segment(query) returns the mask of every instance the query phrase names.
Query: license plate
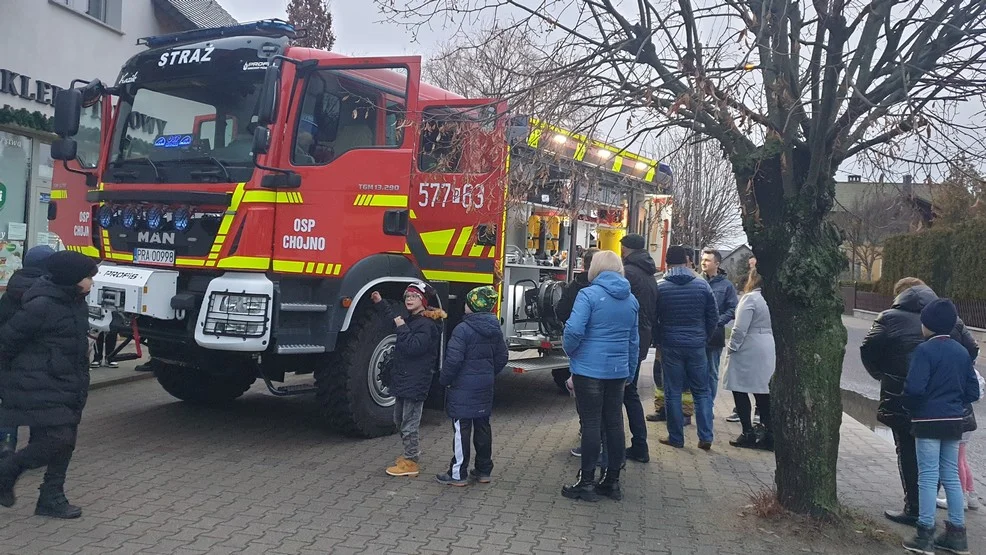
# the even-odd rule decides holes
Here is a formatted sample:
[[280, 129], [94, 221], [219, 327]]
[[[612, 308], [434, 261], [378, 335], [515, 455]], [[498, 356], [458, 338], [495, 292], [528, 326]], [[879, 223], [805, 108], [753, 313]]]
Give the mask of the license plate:
[[175, 266], [175, 251], [171, 250], [143, 248], [136, 248], [134, 251], [134, 264], [141, 264], [163, 266]]

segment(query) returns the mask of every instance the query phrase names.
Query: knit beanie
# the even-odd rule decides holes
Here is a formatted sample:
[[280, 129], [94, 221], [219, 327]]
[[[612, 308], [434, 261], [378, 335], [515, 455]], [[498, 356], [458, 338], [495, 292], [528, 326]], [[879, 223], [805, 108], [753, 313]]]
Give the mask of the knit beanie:
[[688, 251], [685, 247], [678, 245], [669, 247], [666, 253], [665, 260], [668, 265], [679, 265], [687, 263]]
[[45, 265], [51, 277], [51, 281], [57, 285], [66, 286], [76, 285], [85, 278], [95, 276], [98, 270], [98, 265], [94, 260], [80, 253], [71, 251], [59, 251], [49, 256]]
[[466, 296], [466, 302], [472, 311], [476, 313], [485, 312], [493, 312], [498, 298], [497, 292], [490, 286], [482, 286], [473, 289], [468, 292]]
[[951, 300], [939, 298], [928, 304], [921, 312], [921, 323], [929, 330], [937, 335], [949, 335], [955, 326], [958, 318], [957, 311]]
[[423, 306], [427, 308], [429, 305], [429, 299], [435, 294], [435, 290], [430, 286], [423, 282], [414, 282], [407, 286], [404, 293], [412, 292], [421, 295]]
[[645, 238], [639, 234], [631, 233], [622, 238], [620, 242], [624, 246], [630, 249], [641, 250], [645, 248]]
[[50, 247], [46, 245], [39, 245], [28, 250], [23, 259], [23, 266], [26, 268], [44, 268], [45, 261], [56, 252]]

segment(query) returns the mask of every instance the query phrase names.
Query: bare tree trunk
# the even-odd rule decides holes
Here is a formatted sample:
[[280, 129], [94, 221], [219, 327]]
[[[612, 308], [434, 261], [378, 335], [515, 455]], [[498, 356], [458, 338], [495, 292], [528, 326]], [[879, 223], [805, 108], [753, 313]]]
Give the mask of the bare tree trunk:
[[[837, 285], [840, 271], [845, 267], [845, 257], [839, 249], [839, 235], [823, 219], [828, 208], [812, 194], [812, 202], [784, 200], [780, 156], [775, 154], [772, 158], [735, 163], [741, 190], [745, 190], [752, 181], [760, 212], [745, 215], [744, 224], [753, 246], [759, 272], [774, 278], [765, 281], [763, 292], [771, 312], [776, 348], [776, 370], [771, 387], [772, 428], [775, 434], [776, 483], [779, 502], [788, 509], [800, 513], [820, 515], [837, 509], [836, 469], [842, 413], [840, 381], [847, 334], [841, 320], [842, 302]], [[798, 190], [828, 191], [829, 200], [834, 193], [834, 179], [825, 175], [819, 183], [801, 185]], [[802, 159], [788, 175], [804, 177], [807, 163]]]

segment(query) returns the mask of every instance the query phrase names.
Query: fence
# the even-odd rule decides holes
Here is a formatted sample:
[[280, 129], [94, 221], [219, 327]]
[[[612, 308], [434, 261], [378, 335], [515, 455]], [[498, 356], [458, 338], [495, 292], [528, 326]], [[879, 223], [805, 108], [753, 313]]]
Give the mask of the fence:
[[[893, 297], [876, 293], [858, 290], [853, 286], [844, 286], [840, 288], [843, 298], [846, 315], [852, 315], [854, 310], [859, 310], [873, 312], [880, 312], [892, 307]], [[953, 299], [959, 314], [966, 325], [975, 328], [986, 329], [986, 301], [961, 301]]]

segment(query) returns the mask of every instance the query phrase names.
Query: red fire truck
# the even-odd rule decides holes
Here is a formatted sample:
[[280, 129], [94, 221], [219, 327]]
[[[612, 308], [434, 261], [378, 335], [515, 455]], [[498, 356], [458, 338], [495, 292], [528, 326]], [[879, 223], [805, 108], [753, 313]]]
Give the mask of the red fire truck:
[[[353, 58], [291, 45], [298, 31], [281, 21], [272, 20], [224, 28], [199, 30], [142, 39], [149, 49], [126, 62], [114, 87], [86, 81], [57, 95], [52, 157], [64, 161], [55, 180], [52, 229], [70, 249], [102, 260], [89, 301], [92, 325], [147, 344], [156, 378], [168, 393], [186, 401], [215, 402], [237, 398], [260, 377], [275, 396], [314, 392], [327, 420], [346, 432], [367, 438], [392, 432], [391, 397], [379, 378], [391, 355], [394, 336], [374, 315], [368, 298], [374, 289], [395, 302], [409, 282], [424, 279], [435, 285], [441, 305], [450, 315], [445, 336], [463, 315], [463, 292], [482, 283], [501, 287], [506, 297], [538, 289], [547, 278], [542, 271], [527, 285], [502, 287], [506, 257], [508, 140], [504, 103], [490, 99], [465, 99], [421, 82], [419, 57]], [[513, 350], [530, 349], [555, 357], [541, 367], [561, 368], [557, 337], [538, 326], [514, 334]], [[97, 164], [80, 167], [80, 118], [85, 109], [101, 114]], [[604, 146], [637, 170], [621, 176], [646, 184], [655, 182], [656, 163]], [[518, 149], [533, 148], [532, 136], [543, 131], [523, 118]], [[526, 322], [519, 301], [504, 322]], [[289, 376], [314, 374], [314, 385], [297, 383]], [[550, 297], [539, 313], [550, 312]]]

